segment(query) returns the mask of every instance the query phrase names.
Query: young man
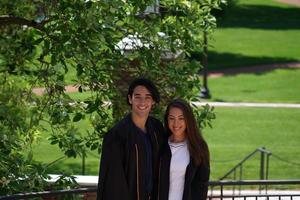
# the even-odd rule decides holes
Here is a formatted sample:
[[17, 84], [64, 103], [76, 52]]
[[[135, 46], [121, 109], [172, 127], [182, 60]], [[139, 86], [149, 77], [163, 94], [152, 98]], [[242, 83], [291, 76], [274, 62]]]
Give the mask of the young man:
[[159, 120], [149, 116], [150, 111], [155, 103], [159, 103], [160, 97], [158, 90], [152, 82], [147, 79], [141, 78], [133, 81], [128, 89], [127, 102], [131, 107], [131, 112], [111, 129], [105, 136], [103, 142], [98, 185], [97, 200], [143, 200], [156, 199], [158, 184], [158, 159], [164, 130], [162, 125]]

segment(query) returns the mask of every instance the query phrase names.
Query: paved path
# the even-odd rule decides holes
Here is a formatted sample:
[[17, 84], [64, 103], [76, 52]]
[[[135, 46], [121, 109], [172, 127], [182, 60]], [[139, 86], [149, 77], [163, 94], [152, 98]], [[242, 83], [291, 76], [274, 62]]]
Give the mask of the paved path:
[[[263, 72], [276, 69], [299, 68], [300, 70], [300, 62], [296, 62], [292, 63], [279, 64], [261, 65], [248, 67], [244, 67], [232, 69], [227, 69], [209, 72], [209, 76], [214, 78], [227, 75], [233, 75], [243, 73], [256, 73]], [[256, 107], [287, 108], [300, 108], [300, 104], [278, 103], [260, 103], [240, 102], [193, 102], [197, 105], [200, 106], [208, 104], [212, 106], [219, 107]], [[65, 91], [68, 93], [78, 92], [78, 88], [74, 86], [70, 85], [65, 87]], [[46, 92], [44, 88], [35, 88], [34, 87], [33, 92], [38, 95], [41, 95]]]
[[300, 0], [276, 0], [279, 2], [293, 5], [298, 6], [300, 6]]
[[[218, 77], [226, 75], [233, 75], [241, 73], [258, 73], [267, 71], [275, 69], [297, 68], [300, 68], [300, 62], [295, 62], [297, 63], [274, 64], [267, 65], [263, 65], [248, 67], [244, 67], [231, 69], [219, 70], [209, 72], [209, 77]], [[297, 6], [300, 6], [300, 0], [277, 0], [278, 2], [285, 3]], [[78, 92], [77, 88], [73, 86], [66, 86], [65, 88], [66, 92], [72, 93], [73, 92]], [[41, 95], [46, 92], [44, 88], [34, 88], [33, 91], [36, 94]]]
[[202, 106], [207, 104], [211, 106], [218, 107], [259, 107], [276, 108], [299, 108], [300, 110], [300, 104], [279, 103], [257, 103], [239, 102], [193, 102], [194, 104], [198, 106]]
[[[78, 92], [78, 88], [74, 86], [70, 85], [65, 87], [65, 92], [67, 93], [71, 93]], [[32, 92], [38, 95], [41, 95], [45, 93], [45, 91], [46, 93], [45, 88], [33, 88]]]
[[[300, 70], [300, 62], [295, 62], [291, 63], [272, 64], [266, 65], [259, 65], [247, 67], [232, 68], [228, 69], [218, 70], [214, 70], [209, 72], [208, 76], [212, 78], [215, 78], [228, 75], [233, 75], [245, 73], [259, 73], [277, 69], [282, 69], [299, 68]], [[78, 92], [78, 88], [74, 86], [70, 85], [65, 87], [65, 91], [68, 93]], [[41, 94], [45, 93], [45, 89], [43, 88], [35, 88], [34, 87], [33, 92], [38, 95], [43, 95]]]
[[218, 77], [230, 75], [234, 75], [248, 73], [260, 73], [269, 71], [277, 69], [295, 69], [299, 68], [300, 70], [300, 62], [294, 62], [290, 63], [281, 63], [262, 65], [258, 65], [246, 67], [230, 68], [229, 69], [215, 70], [209, 71], [209, 72], [208, 76], [212, 78], [216, 78]]

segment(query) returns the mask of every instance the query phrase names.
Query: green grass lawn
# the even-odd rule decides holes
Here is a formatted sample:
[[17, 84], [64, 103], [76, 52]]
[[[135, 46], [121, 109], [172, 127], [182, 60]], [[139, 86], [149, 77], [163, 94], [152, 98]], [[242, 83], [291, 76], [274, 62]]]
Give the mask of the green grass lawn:
[[[235, 68], [247, 66], [278, 63], [295, 62], [300, 62], [300, 30], [300, 8], [270, 0], [238, 0], [236, 5], [229, 8], [225, 8], [224, 14], [218, 17], [217, 21], [218, 27], [209, 41], [208, 65], [209, 69], [214, 69]], [[67, 83], [73, 83], [73, 80], [76, 75], [75, 69], [70, 67], [69, 71], [66, 77]]]
[[[299, 133], [300, 129], [300, 109], [244, 108], [222, 108], [216, 107], [217, 120], [213, 123], [213, 129], [205, 129], [204, 134], [210, 146], [212, 159], [212, 179], [217, 179], [246, 156], [257, 148], [263, 146], [276, 155], [292, 162], [300, 163], [299, 149], [300, 143]], [[210, 89], [213, 96], [213, 100], [230, 101], [267, 102], [300, 103], [300, 84], [300, 69], [280, 69], [258, 74], [241, 74], [234, 76], [227, 76], [216, 78], [210, 78], [209, 83]], [[270, 178], [277, 179], [300, 178], [299, 166], [297, 166], [280, 161], [274, 157], [271, 158]], [[35, 147], [35, 151], [34, 155], [37, 160], [45, 163], [49, 163], [59, 158], [63, 155], [56, 146], [49, 145], [46, 139], [48, 137], [46, 133], [39, 145]], [[75, 159], [64, 159], [49, 168], [49, 173], [60, 173], [65, 172], [77, 174], [81, 174], [81, 158]], [[257, 155], [244, 165], [245, 178], [250, 179], [257, 179], [259, 172], [259, 155]], [[97, 175], [99, 167], [99, 155], [95, 152], [91, 152], [86, 160], [86, 174]], [[86, 120], [79, 126], [82, 133], [91, 128]], [[85, 97], [91, 95], [90, 93], [72, 93], [71, 96], [77, 98]], [[228, 160], [232, 162], [224, 162]]]
[[[217, 179], [223, 175], [240, 161], [247, 155], [259, 147], [264, 147], [275, 155], [280, 157], [289, 162], [283, 162], [271, 155], [270, 166], [269, 179], [300, 179], [300, 173], [299, 169], [300, 163], [300, 133], [299, 135], [300, 128], [299, 119], [300, 113], [300, 109], [285, 109], [279, 108], [275, 109], [267, 108], [216, 108], [217, 118], [214, 124], [214, 128], [204, 130], [204, 135], [210, 147], [212, 163], [211, 167], [212, 173], [212, 179]], [[245, 174], [244, 179], [259, 179], [259, 154], [246, 163], [243, 169]]]
[[[48, 173], [54, 173], [59, 174], [63, 173], [78, 174], [82, 174], [82, 158], [76, 157], [78, 158], [67, 158], [59, 148], [58, 145], [51, 145], [48, 139], [50, 135], [50, 128], [48, 124], [43, 124], [43, 125], [47, 131], [43, 132], [41, 136], [38, 141], [38, 143], [33, 146], [34, 155], [34, 159], [47, 165], [53, 162], [56, 162], [51, 164], [48, 169]], [[97, 150], [93, 151], [88, 151], [88, 159], [86, 163], [86, 174], [97, 174], [98, 172], [100, 155], [98, 154]], [[92, 126], [86, 118], [85, 120], [81, 120], [78, 124], [74, 124], [78, 129], [78, 130], [81, 135], [85, 135], [87, 131], [92, 131]], [[58, 160], [57, 162], [54, 161]]]
[[[213, 129], [204, 129], [204, 135], [209, 145], [211, 153], [211, 180], [217, 180], [246, 156], [257, 148], [263, 146], [274, 154], [271, 158], [270, 165], [269, 179], [300, 179], [300, 173], [300, 133], [300, 109], [266, 108], [217, 108], [216, 109], [217, 118], [213, 124]], [[262, 1], [258, 0], [239, 0], [237, 5], [226, 12], [219, 24], [219, 28], [214, 35], [214, 40], [210, 40], [209, 57], [209, 69], [215, 69], [272, 63], [300, 61], [300, 34], [300, 8], [267, 0]], [[217, 78], [209, 78], [209, 88], [215, 101], [271, 102], [294, 103], [300, 103], [300, 69], [291, 69], [289, 70], [275, 70], [263, 73], [249, 74], [242, 74]], [[50, 146], [46, 139], [46, 133], [38, 145], [34, 147], [34, 155], [35, 159], [44, 163], [49, 163], [63, 156], [56, 146]], [[56, 163], [49, 168], [48, 173], [59, 173], [66, 172], [74, 174], [81, 174], [81, 158], [65, 159]], [[259, 179], [259, 155], [255, 155], [243, 168], [245, 179]], [[91, 152], [86, 160], [86, 174], [97, 175], [99, 167], [99, 155], [95, 152]], [[76, 98], [86, 97], [89, 93], [81, 94], [75, 93], [70, 95]], [[67, 78], [69, 83], [74, 76], [74, 71], [71, 71]], [[83, 123], [80, 128], [84, 131], [89, 125]], [[286, 160], [281, 161], [278, 157]]]
[[255, 30], [243, 28], [221, 28], [216, 31], [214, 35], [215, 41], [211, 43], [213, 46], [210, 50], [208, 56], [208, 65], [209, 69], [218, 69], [231, 68], [256, 65], [279, 63], [296, 62], [300, 61], [300, 40], [294, 39], [300, 37], [300, 30]]
[[69, 96], [73, 99], [78, 100], [85, 99], [89, 97], [92, 97], [93, 95], [93, 93], [89, 91], [84, 92], [80, 93], [81, 92], [68, 93]]
[[209, 69], [218, 69], [265, 64], [300, 61], [300, 40], [295, 38], [300, 38], [300, 8], [285, 4], [280, 3], [270, 0], [266, 0], [262, 1], [258, 0], [238, 0], [236, 5], [225, 10], [223, 15], [218, 18], [218, 27], [209, 42], [210, 47], [208, 57]]
[[300, 69], [279, 69], [267, 72], [259, 73], [244, 74], [240, 74], [232, 76], [225, 76], [217, 78], [208, 78], [208, 86], [212, 95], [211, 101], [236, 102], [267, 102], [296, 103], [300, 103]]
[[[298, 165], [286, 163], [271, 156], [269, 178], [272, 179], [293, 179], [300, 178], [299, 163], [300, 165], [300, 133], [299, 135], [300, 128], [299, 119], [300, 113], [300, 109], [284, 109], [280, 108], [276, 109], [268, 108], [217, 108], [216, 110], [217, 118], [213, 124], [213, 129], [207, 128], [204, 131], [204, 135], [209, 145], [211, 153], [211, 179], [215, 180], [219, 178], [223, 175], [247, 155], [259, 147], [265, 147], [275, 155], [285, 159], [290, 162], [298, 163]], [[39, 145], [34, 148], [34, 156], [36, 160], [46, 163], [50, 163], [63, 155], [56, 146], [49, 145], [44, 137]], [[81, 174], [81, 158], [75, 159], [66, 159], [56, 163], [47, 171], [50, 173], [59, 173], [66, 172], [74, 174]], [[246, 163], [243, 169], [245, 179], [259, 179], [259, 155], [256, 155]], [[97, 175], [99, 167], [99, 158], [97, 152], [91, 152], [86, 160], [86, 174], [91, 175]], [[82, 123], [82, 127], [87, 126]]]

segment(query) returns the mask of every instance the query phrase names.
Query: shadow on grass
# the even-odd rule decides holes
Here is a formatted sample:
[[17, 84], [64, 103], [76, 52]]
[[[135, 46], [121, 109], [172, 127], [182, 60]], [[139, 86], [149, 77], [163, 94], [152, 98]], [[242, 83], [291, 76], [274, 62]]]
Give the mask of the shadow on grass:
[[[281, 69], [283, 69], [293, 71], [298, 70], [300, 69], [300, 65], [299, 64], [297, 68], [295, 65], [281, 64], [277, 64], [279, 65], [269, 65], [255, 66], [247, 68], [231, 69], [220, 71], [221, 72], [223, 76], [232, 76], [242, 74], [250, 74], [260, 76], [260, 75], [264, 75], [274, 70]], [[250, 93], [255, 91], [252, 90], [249, 90], [244, 92]], [[214, 71], [210, 72], [213, 73], [214, 73]]]
[[225, 28], [242, 28], [263, 29], [300, 29], [300, 8], [296, 7], [289, 7], [287, 8], [271, 6], [263, 5], [236, 5], [227, 9], [218, 17], [219, 19], [218, 27]]
[[70, 174], [82, 174], [82, 167], [80, 163], [72, 163], [58, 162], [53, 165], [49, 166], [46, 171], [49, 174], [65, 174], [63, 173]]
[[[293, 63], [300, 62], [300, 60], [286, 58], [284, 57], [269, 57], [263, 56], [259, 57], [251, 56], [247, 56], [239, 54], [227, 53], [220, 53], [213, 51], [209, 51], [208, 54], [208, 67], [209, 71], [220, 70], [228, 70], [226, 69], [235, 70], [233, 69], [239, 70], [240, 68], [258, 66], [274, 64], [275, 67], [279, 67], [275, 65], [277, 65], [287, 63]], [[191, 59], [193, 59], [197, 60], [201, 62], [202, 58], [202, 56], [201, 52], [199, 52], [191, 55]]]
[[[82, 170], [82, 158], [79, 158], [79, 157], [75, 159], [73, 158], [66, 158], [58, 161], [48, 167], [47, 168], [46, 173], [51, 174], [70, 174], [81, 175], [83, 174]], [[100, 158], [97, 158], [97, 160], [86, 159], [85, 164], [85, 174], [93, 175], [97, 175], [98, 173], [99, 167], [98, 163], [99, 165]], [[90, 156], [92, 155], [91, 153]]]
[[[46, 173], [51, 174], [82, 174], [81, 158], [75, 159], [71, 158], [67, 158], [65, 159], [63, 159], [47, 167]], [[72, 159], [73, 162], [71, 163], [65, 163], [67, 162], [65, 161], [69, 159]]]
[[213, 97], [209, 100], [219, 102], [228, 102], [223, 99], [217, 98], [213, 98]]

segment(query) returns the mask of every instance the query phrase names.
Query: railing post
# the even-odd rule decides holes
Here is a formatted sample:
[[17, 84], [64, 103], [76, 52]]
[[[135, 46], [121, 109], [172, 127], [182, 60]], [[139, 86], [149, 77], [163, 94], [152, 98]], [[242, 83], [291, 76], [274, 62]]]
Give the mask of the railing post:
[[[233, 180], [236, 180], [236, 176], [237, 170], [236, 168], [234, 171], [234, 176]], [[232, 193], [234, 196], [235, 192], [235, 187], [237, 186], [233, 185], [233, 193]]]
[[[260, 180], [264, 180], [264, 172], [265, 168], [264, 170], [265, 158], [265, 152], [262, 150], [265, 150], [265, 147], [261, 147], [262, 151], [260, 151], [261, 155], [260, 160]], [[261, 194], [262, 188], [261, 184], [259, 187], [259, 194]]]
[[[239, 181], [243, 180], [242, 179], [243, 171], [243, 167], [244, 166], [240, 165], [240, 168]], [[241, 185], [239, 185], [239, 196], [241, 193]]]
[[[264, 168], [265, 162], [265, 152], [261, 151], [260, 167], [260, 180], [264, 180], [265, 178], [264, 174], [265, 166]], [[260, 148], [264, 150], [265, 150], [265, 147]]]
[[[268, 180], [269, 174], [269, 168], [270, 156], [273, 154], [269, 153], [267, 154], [266, 167], [266, 173], [265, 177], [266, 175], [266, 180]], [[268, 189], [268, 185], [265, 186], [266, 193], [267, 195]]]
[[86, 158], [85, 150], [83, 150], [82, 155], [82, 175], [85, 175], [85, 156]]
[[267, 153], [267, 161], [266, 166], [267, 164], [266, 169], [266, 180], [268, 180], [269, 174], [269, 168], [270, 156], [273, 155], [269, 153], [268, 155]]
[[220, 193], [221, 197], [221, 200], [223, 200], [223, 184], [221, 184], [220, 189], [221, 189]]

